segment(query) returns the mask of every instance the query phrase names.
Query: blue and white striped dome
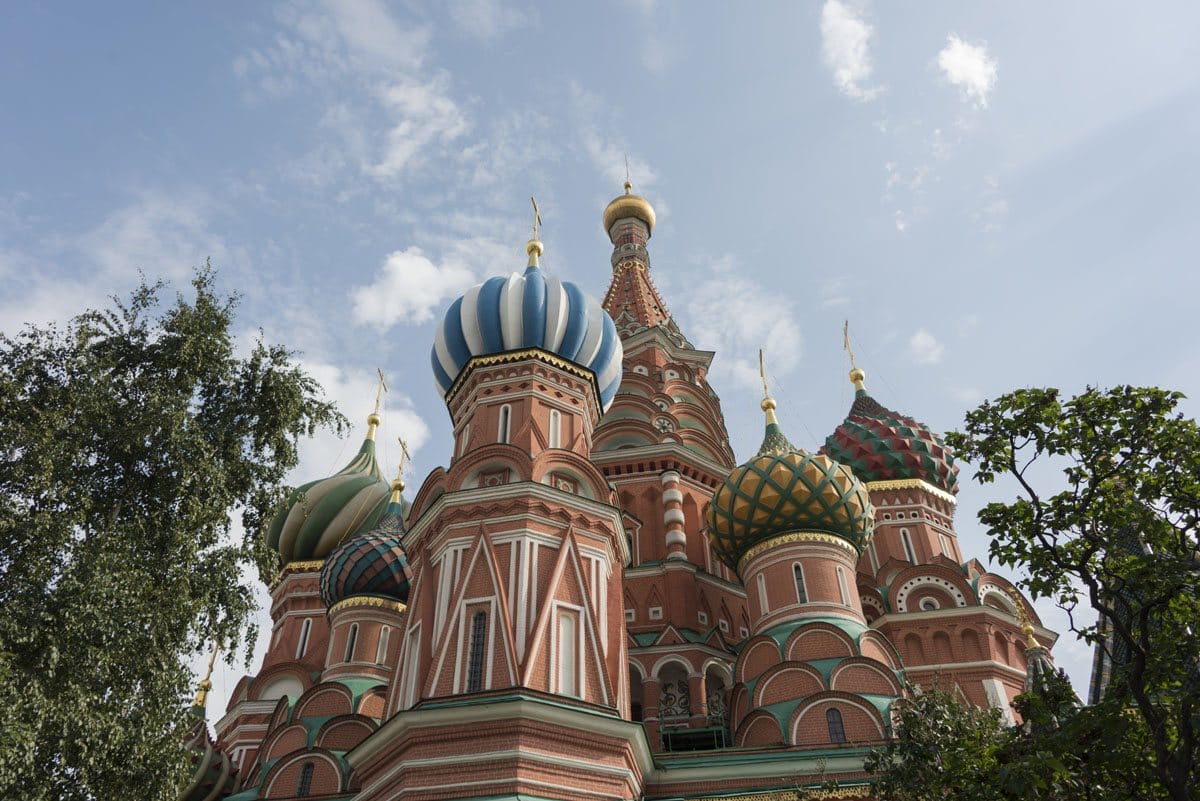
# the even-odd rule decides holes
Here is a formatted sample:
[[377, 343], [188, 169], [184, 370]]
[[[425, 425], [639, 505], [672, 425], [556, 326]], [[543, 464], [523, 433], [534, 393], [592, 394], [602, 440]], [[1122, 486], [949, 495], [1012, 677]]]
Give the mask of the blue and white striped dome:
[[595, 299], [587, 296], [573, 283], [545, 276], [536, 264], [531, 264], [523, 275], [514, 272], [508, 278], [494, 277], [474, 287], [451, 305], [437, 333], [432, 353], [432, 366], [439, 389], [444, 397], [462, 370], [473, 357], [538, 347], [595, 373], [602, 411], [608, 409], [620, 385], [623, 350], [614, 322]]

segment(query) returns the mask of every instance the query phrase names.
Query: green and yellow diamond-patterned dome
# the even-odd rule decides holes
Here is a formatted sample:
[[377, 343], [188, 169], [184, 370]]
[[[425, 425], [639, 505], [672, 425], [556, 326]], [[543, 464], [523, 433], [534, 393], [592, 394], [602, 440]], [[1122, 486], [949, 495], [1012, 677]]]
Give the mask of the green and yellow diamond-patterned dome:
[[753, 458], [734, 469], [714, 494], [707, 515], [708, 537], [722, 560], [736, 571], [743, 556], [753, 547], [777, 536], [793, 532], [816, 532], [840, 537], [861, 552], [869, 542], [874, 523], [874, 510], [865, 487], [848, 468], [820, 453], [810, 453], [794, 446], [783, 434], [774, 415], [775, 402], [768, 397], [762, 404], [767, 417], [766, 433], [761, 447]]

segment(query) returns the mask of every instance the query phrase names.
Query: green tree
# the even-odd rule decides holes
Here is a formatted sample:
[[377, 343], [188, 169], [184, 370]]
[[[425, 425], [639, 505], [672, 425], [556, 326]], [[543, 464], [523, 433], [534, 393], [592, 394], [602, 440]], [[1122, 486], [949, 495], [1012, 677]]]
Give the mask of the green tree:
[[872, 790], [882, 801], [925, 801], [932, 799], [983, 801], [1004, 798], [995, 785], [1000, 751], [1007, 738], [999, 710], [977, 708], [961, 702], [950, 692], [940, 687], [921, 688], [909, 685], [893, 709], [894, 740], [868, 757], [865, 769], [876, 775]]
[[1018, 696], [1014, 705], [1023, 718], [1023, 725], [1005, 727], [998, 710], [975, 708], [942, 689], [907, 687], [905, 697], [896, 704], [894, 719], [895, 739], [868, 757], [867, 768], [876, 774], [871, 787], [880, 801], [1072, 801], [1147, 801], [1166, 797], [1144, 757], [1149, 742], [1140, 720], [1122, 720], [1119, 709], [1115, 726], [1111, 708], [1079, 708], [1067, 678], [1053, 673], [1038, 691]]
[[229, 649], [249, 647], [255, 633], [243, 639], [253, 606], [250, 590], [239, 580], [247, 563], [273, 568], [258, 533], [281, 495], [280, 482], [297, 461], [297, 440], [323, 426], [342, 431], [345, 422], [287, 350], [258, 341], [246, 356], [237, 356], [230, 332], [236, 300], [217, 293], [210, 267], [195, 274], [191, 292], [164, 309], [159, 302], [163, 286], [142, 284], [126, 302], [78, 316], [63, 327], [26, 328], [14, 336], [0, 335], [0, 648], [0, 797], [31, 799], [172, 799], [188, 768], [182, 737], [190, 682], [185, 660], [215, 639]]
[[1005, 566], [1028, 575], [1024, 584], [1035, 597], [1051, 597], [1069, 613], [1071, 631], [1106, 650], [1116, 666], [1106, 701], [1080, 718], [1094, 728], [1109, 727], [1143, 743], [1145, 753], [1130, 755], [1147, 765], [1157, 786], [1155, 796], [1181, 801], [1200, 797], [1200, 641], [1194, 629], [1200, 622], [1200, 562], [1196, 559], [1200, 504], [1200, 426], [1177, 411], [1181, 393], [1125, 386], [1105, 391], [1091, 388], [1065, 401], [1056, 389], [1022, 389], [985, 403], [967, 415], [964, 430], [946, 437], [959, 456], [977, 466], [976, 479], [985, 485], [1006, 476], [1018, 493], [1010, 503], [989, 503], [978, 515], [989, 531], [991, 556]]

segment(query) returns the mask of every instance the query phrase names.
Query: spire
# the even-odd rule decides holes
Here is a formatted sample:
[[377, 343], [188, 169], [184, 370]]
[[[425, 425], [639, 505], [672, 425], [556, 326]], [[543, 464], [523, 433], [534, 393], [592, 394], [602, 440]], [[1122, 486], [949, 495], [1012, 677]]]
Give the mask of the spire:
[[777, 455], [788, 452], [795, 452], [799, 450], [783, 433], [777, 419], [775, 412], [777, 406], [776, 402], [770, 395], [766, 376], [764, 354], [760, 348], [759, 357], [760, 377], [762, 381], [764, 397], [760, 404], [760, 408], [764, 411], [766, 427], [763, 441], [758, 451], [758, 456], [770, 454]]
[[673, 323], [665, 304], [649, 277], [650, 262], [647, 247], [656, 220], [654, 210], [645, 199], [633, 193], [627, 165], [624, 193], [610, 202], [603, 212], [603, 226], [614, 246], [611, 259], [613, 278], [602, 304], [603, 308], [617, 321], [618, 329], [623, 332]]
[[866, 394], [865, 385], [865, 372], [856, 365], [855, 356], [851, 344], [848, 331], [848, 320], [845, 319], [843, 329], [843, 340], [844, 348], [848, 354], [851, 366], [849, 377], [855, 388], [857, 393]]
[[401, 494], [405, 486], [403, 475], [407, 460], [411, 458], [406, 441], [402, 438], [398, 438], [401, 452], [396, 478], [391, 483], [391, 495], [388, 503], [401, 503]]
[[203, 711], [206, 707], [207, 695], [211, 690], [213, 685], [211, 679], [215, 661], [220, 646], [215, 642], [209, 658], [203, 679], [197, 685], [197, 691], [193, 703], [193, 710]]
[[544, 247], [539, 238], [539, 229], [541, 225], [540, 210], [535, 198], [532, 195], [530, 198], [533, 209], [533, 214], [532, 235], [526, 246], [526, 251], [529, 257], [528, 268], [539, 267], [539, 257], [544, 251]]
[[381, 422], [380, 411], [381, 401], [382, 395], [388, 391], [384, 375], [381, 369], [377, 367], [378, 380], [378, 384], [373, 411], [367, 417], [368, 430], [365, 438], [370, 441], [374, 441], [377, 428]]

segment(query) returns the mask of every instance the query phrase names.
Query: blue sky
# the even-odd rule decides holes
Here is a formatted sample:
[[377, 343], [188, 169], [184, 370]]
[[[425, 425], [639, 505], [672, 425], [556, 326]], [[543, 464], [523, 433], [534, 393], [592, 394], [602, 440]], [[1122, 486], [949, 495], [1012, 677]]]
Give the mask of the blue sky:
[[[183, 284], [191, 267], [211, 257], [225, 288], [243, 293], [240, 326], [293, 346], [357, 424], [370, 409], [376, 365], [390, 376], [382, 451], [394, 465], [399, 434], [416, 446], [410, 487], [449, 455], [448, 420], [427, 366], [434, 325], [451, 298], [482, 277], [522, 269], [531, 193], [542, 206], [545, 267], [599, 295], [607, 285], [609, 245], [598, 221], [604, 204], [619, 191], [628, 154], [635, 184], [660, 213], [651, 247], [654, 280], [695, 345], [719, 351], [711, 380], [723, 399], [735, 452], [748, 456], [761, 436], [755, 352], [765, 345], [781, 419], [793, 441], [812, 449], [839, 423], [851, 400], [840, 322], [847, 317], [870, 388], [879, 401], [946, 431], [980, 400], [1022, 385], [1156, 384], [1200, 395], [1193, 327], [1197, 309], [1200, 199], [1200, 9], [1185, 3], [1132, 7], [1115, 3], [1011, 4], [824, 2], [739, 5], [700, 3], [529, 4], [476, 0], [432, 4], [357, 2], [29, 4], [7, 8], [0, 44], [0, 331], [63, 318], [134, 286], [139, 269]], [[956, 520], [965, 551], [984, 559], [987, 545], [973, 514], [990, 496], [966, 480]], [[356, 445], [322, 439], [307, 446], [297, 480], [329, 474]], [[1089, 652], [1064, 638], [1055, 652], [1080, 689], [1086, 686]], [[224, 665], [216, 674], [218, 706], [240, 671]], [[1062, 630], [1063, 617], [1040, 603], [1046, 622]]]

